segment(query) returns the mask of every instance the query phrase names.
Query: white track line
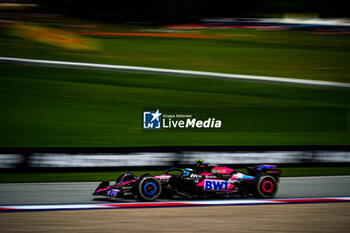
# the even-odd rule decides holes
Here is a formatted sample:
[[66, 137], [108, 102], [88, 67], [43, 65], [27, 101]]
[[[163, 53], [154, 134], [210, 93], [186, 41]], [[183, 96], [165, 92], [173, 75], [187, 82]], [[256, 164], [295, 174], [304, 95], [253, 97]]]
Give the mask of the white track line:
[[0, 57], [0, 62], [5, 63], [48, 66], [69, 68], [90, 69], [113, 71], [119, 71], [136, 72], [158, 74], [169, 75], [186, 76], [208, 78], [228, 80], [249, 81], [260, 82], [275, 83], [279, 83], [299, 85], [316, 86], [344, 88], [350, 88], [350, 83], [335, 82], [314, 80], [300, 79], [289, 78], [275, 77], [264, 76], [248, 75], [234, 74], [211, 72], [185, 70], [169, 69], [146, 67], [133, 66], [113, 65], [92, 63], [74, 62], [63, 61], [45, 60], [39, 60], [18, 58], [6, 57]]
[[265, 199], [257, 200], [253, 199], [243, 200], [221, 200], [191, 201], [163, 202], [141, 202], [123, 203], [89, 204], [65, 204], [43, 205], [18, 205], [0, 206], [0, 212], [15, 211], [35, 211], [42, 210], [40, 211], [55, 210], [69, 210], [104, 209], [129, 208], [146, 208], [169, 207], [185, 207], [214, 206], [237, 205], [250, 205], [293, 204], [300, 204], [302, 203], [307, 204], [316, 203], [339, 202], [350, 202], [350, 197], [324, 197], [322, 198], [305, 198], [283, 199]]

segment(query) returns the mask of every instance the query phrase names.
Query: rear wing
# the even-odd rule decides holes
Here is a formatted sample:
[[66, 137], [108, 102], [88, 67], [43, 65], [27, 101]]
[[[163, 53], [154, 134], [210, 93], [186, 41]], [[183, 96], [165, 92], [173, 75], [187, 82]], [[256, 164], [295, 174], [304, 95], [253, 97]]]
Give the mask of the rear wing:
[[265, 165], [258, 165], [250, 166], [246, 168], [248, 172], [249, 175], [254, 176], [255, 176], [259, 174], [267, 174], [272, 176], [278, 181], [281, 174], [281, 170], [280, 169], [276, 169], [277, 167], [277, 165], [267, 165], [263, 164]]

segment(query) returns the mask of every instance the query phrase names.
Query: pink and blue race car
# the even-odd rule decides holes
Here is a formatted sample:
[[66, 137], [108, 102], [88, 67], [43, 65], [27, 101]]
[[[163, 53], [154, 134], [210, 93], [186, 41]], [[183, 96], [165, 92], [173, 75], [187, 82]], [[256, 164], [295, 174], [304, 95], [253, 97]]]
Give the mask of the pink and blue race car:
[[108, 181], [102, 182], [97, 188], [93, 194], [115, 198], [136, 198], [143, 201], [153, 201], [159, 198], [213, 198], [224, 197], [222, 198], [238, 197], [273, 198], [278, 190], [278, 183], [281, 170], [276, 169], [276, 165], [258, 165], [247, 167], [248, 174], [237, 172], [233, 169], [221, 166], [203, 163], [203, 160], [197, 160], [193, 168], [170, 168], [162, 174], [157, 176], [151, 176], [147, 174], [138, 177], [133, 174], [128, 172], [120, 176], [112, 186]]

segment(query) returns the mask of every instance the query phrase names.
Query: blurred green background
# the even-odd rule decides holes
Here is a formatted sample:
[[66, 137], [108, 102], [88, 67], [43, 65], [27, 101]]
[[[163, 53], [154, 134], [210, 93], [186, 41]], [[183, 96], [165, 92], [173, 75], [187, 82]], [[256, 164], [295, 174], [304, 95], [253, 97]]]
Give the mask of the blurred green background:
[[[230, 145], [350, 145], [350, 90], [280, 84], [270, 84], [135, 73], [88, 70], [20, 65], [0, 63], [0, 147], [93, 147]], [[287, 0], [220, 0], [216, 1], [198, 0], [111, 1], [107, 0], [14, 0], [9, 4], [0, 4], [0, 57], [12, 57], [166, 68], [316, 80], [350, 83], [350, 30], [349, 11], [345, 1]], [[230, 122], [232, 128], [215, 131], [142, 131], [142, 111], [146, 110], [178, 110], [182, 113], [192, 113], [187, 110], [201, 111], [202, 120], [219, 115], [224, 123]], [[113, 180], [120, 172], [29, 173], [0, 173], [0, 182], [87, 181]], [[283, 168], [282, 176], [350, 175], [349, 167], [340, 167], [297, 167]], [[221, 18], [221, 24], [215, 26], [202, 18]], [[275, 23], [281, 20], [297, 20], [297, 25]], [[226, 24], [225, 20], [238, 17], [234, 24]], [[138, 175], [148, 172], [154, 175], [161, 171], [138, 171]], [[260, 23], [267, 19], [274, 21], [271, 25]], [[242, 17], [247, 22], [237, 28]], [[253, 18], [261, 19], [257, 24], [252, 23]]]
[[[278, 130], [258, 132], [176, 132], [142, 132], [141, 109], [150, 106], [160, 108], [230, 108], [234, 112], [234, 107], [265, 108], [277, 107], [330, 108], [342, 108], [348, 111], [350, 104], [350, 90], [274, 84], [268, 84], [143, 74], [72, 69], [0, 64], [0, 147], [90, 146], [148, 146], [171, 145], [350, 145], [350, 135], [348, 130], [336, 132], [329, 131], [319, 132], [282, 132]], [[1, 29], [0, 56], [116, 64], [212, 71], [245, 74], [252, 74], [349, 82], [349, 44], [350, 38], [348, 34], [318, 35], [305, 31], [261, 31], [249, 29], [231, 30], [198, 30], [192, 33], [218, 35], [227, 34], [228, 38], [216, 39], [196, 39], [141, 37], [124, 37], [90, 36], [101, 45], [98, 51], [89, 52], [71, 51], [12, 36], [7, 29]], [[345, 122], [349, 123], [349, 114]], [[268, 112], [264, 117], [269, 118]]]
[[[349, 121], [350, 89], [337, 89], [278, 84], [270, 84], [160, 75], [18, 65], [0, 63], [0, 147], [100, 147], [190, 145], [350, 145]], [[350, 83], [350, 33], [343, 28], [327, 29], [316, 27], [306, 30], [303, 26], [291, 31], [289, 27], [255, 28], [178, 28], [161, 26], [168, 23], [198, 23], [202, 17], [282, 17], [291, 12], [303, 14], [308, 13], [316, 17], [347, 17], [348, 13], [340, 2], [296, 1], [207, 1], [153, 1], [146, 4], [142, 1], [119, 3], [62, 0], [48, 1], [25, 1], [33, 4], [28, 8], [20, 4], [0, 8], [0, 56], [26, 58], [179, 69], [318, 80]], [[150, 132], [142, 131], [142, 112], [144, 108], [161, 109], [207, 109], [207, 115], [203, 118], [215, 117], [215, 110], [224, 109], [223, 123], [230, 121], [238, 126], [225, 131], [203, 132], [166, 131]], [[320, 111], [309, 111], [305, 116], [305, 120], [293, 109], [324, 109], [325, 115]], [[173, 34], [198, 38], [158, 37]], [[344, 112], [340, 118], [332, 109]], [[85, 49], [77, 48], [85, 42]], [[86, 33], [96, 35], [77, 35]]]

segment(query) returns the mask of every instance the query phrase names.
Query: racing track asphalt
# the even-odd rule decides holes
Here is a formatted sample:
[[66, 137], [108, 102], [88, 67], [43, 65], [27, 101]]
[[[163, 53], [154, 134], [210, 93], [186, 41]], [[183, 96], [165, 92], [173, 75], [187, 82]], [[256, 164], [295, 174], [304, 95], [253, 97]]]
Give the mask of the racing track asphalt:
[[[69, 204], [94, 203], [123, 202], [122, 200], [103, 198], [105, 197], [96, 197], [91, 195], [99, 183], [100, 182], [73, 182], [65, 183], [16, 183], [0, 184], [0, 205], [15, 205], [38, 204]], [[320, 197], [339, 197], [350, 196], [350, 176], [325, 176], [323, 177], [305, 177], [281, 178], [278, 195], [275, 198], [297, 198]], [[166, 200], [157, 200], [161, 202]], [[126, 201], [130, 202], [130, 200], [125, 200]]]

